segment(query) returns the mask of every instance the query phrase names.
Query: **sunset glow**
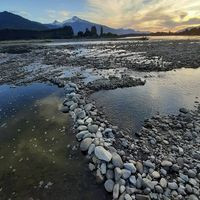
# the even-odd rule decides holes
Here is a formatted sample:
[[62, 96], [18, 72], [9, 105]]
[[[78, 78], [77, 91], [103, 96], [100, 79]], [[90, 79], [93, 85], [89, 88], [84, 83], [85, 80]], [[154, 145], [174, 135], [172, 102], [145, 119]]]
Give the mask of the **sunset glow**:
[[45, 23], [57, 20], [62, 21], [75, 15], [87, 20], [107, 25], [116, 28], [121, 27], [144, 31], [176, 31], [187, 27], [200, 25], [200, 0], [184, 0], [180, 1], [168, 0], [73, 0], [75, 1], [67, 0], [45, 0], [36, 2], [32, 0], [27, 1], [23, 0], [0, 0], [0, 7], [1, 11], [5, 10], [12, 11], [25, 17], [35, 21], [39, 21]]

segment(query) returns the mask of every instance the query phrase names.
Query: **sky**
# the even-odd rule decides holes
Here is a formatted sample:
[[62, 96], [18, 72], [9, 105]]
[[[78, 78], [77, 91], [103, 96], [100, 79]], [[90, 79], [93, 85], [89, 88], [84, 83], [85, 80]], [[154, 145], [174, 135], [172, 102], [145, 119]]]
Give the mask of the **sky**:
[[53, 22], [54, 20], [63, 21], [73, 16], [77, 16], [87, 20], [116, 28], [131, 28], [136, 30], [145, 31], [176, 31], [192, 26], [200, 26], [200, 0], [0, 0], [0, 11], [9, 11], [35, 21], [46, 23]]

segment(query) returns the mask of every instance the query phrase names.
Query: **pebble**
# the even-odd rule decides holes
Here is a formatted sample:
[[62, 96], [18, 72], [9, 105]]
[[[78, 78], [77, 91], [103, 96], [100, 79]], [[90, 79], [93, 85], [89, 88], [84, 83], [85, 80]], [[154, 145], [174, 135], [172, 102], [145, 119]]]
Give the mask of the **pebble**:
[[134, 164], [132, 163], [124, 163], [124, 168], [130, 170], [132, 174], [133, 172], [133, 174], [136, 173], [136, 168]]
[[131, 171], [127, 169], [123, 169], [121, 170], [122, 172], [122, 178], [124, 179], [128, 179], [131, 175]]
[[136, 185], [136, 180], [137, 182], [135, 175], [134, 177], [133, 175], [129, 177], [129, 179], [130, 183], [134, 185], [135, 187]]
[[122, 174], [122, 170], [119, 168], [117, 166], [114, 170], [115, 177], [115, 181], [119, 181], [120, 177], [121, 179]]
[[112, 164], [116, 167], [122, 168], [123, 166], [123, 162], [120, 155], [114, 152], [113, 154], [112, 152]]
[[107, 162], [111, 161], [112, 157], [112, 155], [109, 151], [105, 150], [102, 146], [98, 146], [96, 147], [95, 148], [95, 156], [99, 159]]
[[119, 196], [119, 184], [118, 183], [114, 185], [113, 192], [113, 199], [117, 199]]
[[111, 193], [113, 191], [114, 185], [114, 181], [110, 179], [106, 180], [106, 182], [104, 184], [104, 186], [107, 192]]
[[167, 182], [165, 178], [161, 178], [160, 181], [160, 185], [163, 187], [161, 188], [166, 188], [167, 186]]
[[143, 162], [144, 166], [151, 168], [155, 169], [153, 168], [155, 168], [155, 164], [148, 160]]
[[98, 125], [88, 125], [88, 131], [92, 133], [96, 133], [98, 129]]
[[174, 190], [178, 189], [178, 185], [174, 182], [168, 182], [168, 188], [172, 190]]
[[160, 178], [160, 176], [159, 172], [155, 171], [154, 170], [152, 174], [151, 175], [151, 176], [156, 179]]
[[80, 147], [81, 151], [87, 151], [93, 140], [91, 138], [87, 138], [81, 141], [83, 142], [80, 143]]
[[172, 162], [168, 161], [169, 160], [165, 160], [163, 161], [162, 161], [161, 165], [164, 167], [171, 167], [172, 166]]

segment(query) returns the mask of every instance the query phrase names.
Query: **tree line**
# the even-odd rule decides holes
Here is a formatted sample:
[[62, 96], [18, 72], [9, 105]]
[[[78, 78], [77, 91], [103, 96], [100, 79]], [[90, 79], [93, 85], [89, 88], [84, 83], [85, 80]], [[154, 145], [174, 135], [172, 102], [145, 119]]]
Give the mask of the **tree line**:
[[103, 27], [101, 27], [99, 36], [95, 26], [92, 26], [90, 30], [87, 27], [85, 31], [86, 32], [79, 31], [77, 35], [75, 35], [72, 27], [70, 26], [64, 26], [66, 27], [56, 29], [46, 30], [41, 31], [31, 30], [24, 30], [10, 29], [6, 29], [0, 30], [0, 40], [14, 40], [33, 39], [63, 39], [82, 38], [90, 38], [109, 37], [116, 37], [117, 35], [110, 33], [104, 33], [103, 31]]

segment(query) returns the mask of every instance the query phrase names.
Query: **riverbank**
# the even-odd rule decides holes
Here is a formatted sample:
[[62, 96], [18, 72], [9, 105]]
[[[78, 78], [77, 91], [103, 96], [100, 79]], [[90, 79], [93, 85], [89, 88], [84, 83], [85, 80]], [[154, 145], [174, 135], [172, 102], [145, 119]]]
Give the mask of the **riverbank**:
[[[50, 76], [67, 78], [73, 78], [77, 76], [82, 79], [89, 74], [92, 76], [97, 76], [100, 78], [106, 78], [101, 73], [102, 70], [108, 71], [111, 69], [122, 71], [121, 70], [125, 71], [120, 73], [128, 74], [135, 74], [134, 71], [143, 71], [148, 75], [149, 72], [156, 71], [167, 71], [184, 67], [191, 68], [196, 68], [200, 66], [199, 47], [199, 39], [192, 38], [191, 40], [159, 40], [151, 39], [147, 41], [132, 41], [131, 39], [124, 41], [99, 41], [77, 42], [47, 42], [35, 43], [1, 44], [0, 47], [0, 84], [7, 83], [19, 84], [28, 83], [36, 81], [43, 81]], [[74, 71], [71, 76], [64, 76], [66, 71]]]
[[199, 199], [200, 165], [199, 143], [200, 123], [200, 106], [197, 102], [197, 109], [194, 111], [190, 111], [184, 108], [180, 109], [180, 114], [176, 116], [155, 116], [147, 121], [141, 131], [136, 133], [135, 138], [125, 135], [117, 127], [112, 125], [103, 117], [103, 113], [99, 112], [96, 107], [92, 102], [88, 102], [83, 90], [80, 91], [77, 85], [73, 83], [67, 83], [65, 87], [66, 98], [63, 103], [64, 107], [62, 109], [63, 112], [69, 112], [74, 120], [74, 126], [77, 140], [80, 142], [80, 150], [86, 153], [89, 160], [89, 168], [96, 177], [97, 182], [104, 182], [104, 186], [107, 192], [112, 193], [113, 199], [174, 199]]
[[[65, 89], [65, 99], [60, 110], [64, 113], [69, 113], [74, 121], [72, 137], [77, 139], [81, 150], [86, 156], [89, 170], [94, 174], [97, 182], [103, 184], [107, 192], [115, 199], [127, 200], [136, 199], [187, 199], [194, 200], [199, 199], [199, 175], [200, 171], [199, 162], [200, 107], [196, 98], [196, 109], [191, 110], [181, 109], [180, 113], [172, 115], [155, 115], [147, 120], [140, 130], [133, 131], [134, 135], [129, 135], [113, 123], [110, 123], [105, 112], [97, 106], [98, 102], [92, 101], [89, 95], [99, 90], [111, 89], [129, 87], [121, 91], [130, 89], [134, 86], [145, 87], [149, 80], [156, 77], [156, 84], [160, 85], [158, 78], [168, 84], [162, 74], [153, 71], [164, 71], [173, 69], [172, 73], [182, 66], [196, 68], [199, 64], [199, 40], [168, 41], [142, 41], [138, 42], [128, 41], [110, 41], [73, 44], [38, 44], [20, 45], [16, 47], [10, 46], [0, 46], [0, 84], [7, 83], [15, 86], [38, 82], [51, 82]], [[158, 94], [158, 87], [147, 87], [147, 91], [152, 90], [151, 98], [155, 101], [155, 94]], [[191, 87], [193, 94], [198, 87], [198, 78]], [[131, 101], [134, 99], [124, 96], [127, 100]], [[125, 123], [122, 115], [118, 118]], [[88, 191], [82, 191], [86, 197]], [[70, 151], [75, 146], [69, 146]], [[84, 181], [90, 174], [85, 175]], [[135, 92], [128, 92], [134, 96]], [[71, 179], [66, 176], [66, 181]], [[129, 104], [126, 109], [130, 109]], [[165, 85], [162, 90], [166, 89]], [[141, 106], [145, 107], [145, 103]]]

